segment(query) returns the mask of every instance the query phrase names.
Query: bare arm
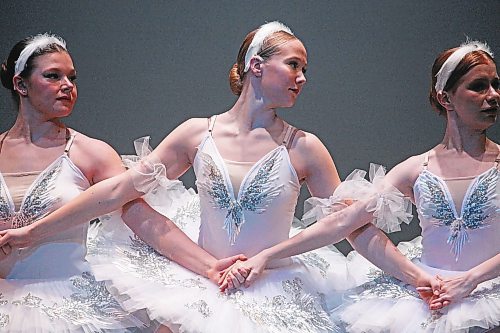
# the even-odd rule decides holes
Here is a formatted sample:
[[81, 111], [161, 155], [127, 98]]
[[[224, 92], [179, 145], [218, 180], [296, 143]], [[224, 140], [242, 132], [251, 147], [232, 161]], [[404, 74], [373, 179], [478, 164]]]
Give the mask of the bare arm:
[[351, 243], [356, 251], [386, 273], [404, 282], [416, 287], [422, 299], [429, 304], [430, 310], [437, 310], [448, 304], [438, 299], [440, 292], [440, 283], [437, 278], [428, 274], [402, 254], [387, 236], [382, 231], [372, 224], [368, 224], [353, 232], [348, 238], [349, 242]]
[[[83, 134], [71, 130], [72, 133], [76, 133], [71, 149], [68, 154], [72, 161], [79, 169], [87, 179], [90, 184], [94, 184], [113, 176], [121, 174], [125, 170], [117, 153], [107, 144], [99, 140], [88, 137]], [[0, 240], [2, 250], [10, 250], [11, 246], [16, 247], [25, 247], [30, 245], [37, 240], [39, 240], [79, 223], [79, 220], [68, 219], [63, 222], [57, 222], [52, 230], [51, 225], [36, 224], [37, 222], [25, 227], [17, 229], [11, 229], [0, 232], [1, 237]], [[93, 216], [89, 218], [80, 222], [88, 222]]]
[[262, 251], [263, 255], [269, 260], [276, 259], [280, 259], [300, 254], [306, 252], [328, 245], [339, 242], [345, 238], [355, 230], [370, 222], [373, 218], [372, 213], [368, 213], [365, 209], [366, 202], [356, 202], [350, 206], [333, 214], [327, 216], [320, 220], [312, 226], [308, 227], [295, 236], [280, 243], [268, 249]]
[[[134, 170], [128, 170], [105, 180], [105, 176], [114, 176], [109, 174], [92, 173], [88, 178], [99, 180], [104, 179], [83, 192], [79, 196], [49, 215], [24, 228], [7, 230], [0, 232], [0, 246], [7, 244], [17, 247], [29, 246], [35, 239], [42, 239], [66, 229], [70, 225], [85, 223], [94, 218], [118, 209], [126, 203], [143, 195], [134, 187]], [[190, 155], [189, 144], [193, 139], [192, 131], [188, 131], [194, 126], [188, 121], [174, 130], [151, 155], [152, 155], [167, 166], [172, 166], [172, 173], [176, 177], [189, 167], [189, 157], [181, 157]], [[108, 166], [116, 168], [116, 163], [121, 164], [118, 156], [111, 147], [103, 144], [95, 151], [92, 160], [97, 163], [89, 163], [99, 166], [99, 170], [106, 170]], [[173, 150], [179, 150], [174, 154], [170, 154]]]
[[[372, 214], [367, 212], [365, 208], [366, 202], [357, 202], [352, 205], [342, 210], [327, 216], [313, 225], [308, 227], [293, 237], [262, 251], [239, 266], [242, 270], [241, 275], [245, 271], [250, 271], [245, 282], [245, 286], [249, 286], [258, 279], [270, 261], [276, 259], [281, 259], [313, 250], [340, 241], [355, 230], [372, 220]], [[227, 281], [220, 280], [221, 289], [225, 289], [227, 285]]]
[[[369, 224], [354, 232], [347, 238], [355, 250], [385, 272], [406, 283], [417, 286], [425, 273], [404, 256], [388, 238], [385, 233], [373, 225]], [[418, 174], [421, 168], [421, 162], [419, 157], [414, 157], [401, 163], [392, 169], [386, 177], [387, 181], [401, 191], [405, 196], [413, 198], [412, 188], [414, 181]]]
[[372, 224], [368, 224], [349, 235], [348, 239], [356, 251], [375, 265], [388, 274], [404, 282], [415, 286], [419, 286], [424, 275], [426, 275], [419, 267], [415, 265], [401, 253], [388, 237], [379, 229]]
[[[438, 309], [447, 304], [436, 300], [440, 292], [440, 283], [436, 278], [428, 274], [402, 254], [386, 235], [386, 234], [374, 225], [370, 223], [350, 234], [347, 238], [350, 243], [356, 251], [386, 273], [404, 282], [417, 287], [421, 297], [429, 304], [431, 309]], [[397, 188], [407, 197], [413, 198], [413, 184], [420, 170], [422, 161], [421, 157], [415, 156], [399, 164], [390, 171], [387, 176], [387, 181]]]
[[123, 212], [122, 217], [125, 222], [132, 230], [136, 234], [145, 242], [151, 246], [157, 251], [166, 257], [174, 261], [190, 270], [211, 280], [217, 284], [219, 277], [219, 271], [231, 265], [237, 260], [244, 260], [245, 256], [236, 256], [218, 261], [211, 255], [197, 245], [178, 228], [171, 220], [163, 216], [153, 209], [142, 199], [137, 199], [126, 204], [123, 208]]
[[484, 282], [491, 279], [498, 277], [500, 274], [500, 254], [497, 255], [476, 266], [468, 271], [470, 278], [476, 286], [480, 283]]
[[[325, 217], [312, 226], [303, 231], [294, 237], [262, 252], [242, 266], [253, 269], [247, 280], [247, 286], [261, 273], [265, 264], [270, 260], [295, 255], [337, 242], [350, 235], [350, 240], [360, 252], [377, 265], [397, 277], [414, 285], [422, 284], [422, 278], [428, 282], [429, 278], [426, 274], [402, 255], [382, 231], [370, 224], [373, 218], [373, 214], [366, 210], [370, 200], [358, 202], [343, 210]], [[397, 169], [392, 177], [394, 183], [402, 185], [407, 176], [401, 169]], [[312, 194], [317, 193], [314, 183], [309, 186]], [[434, 281], [434, 288], [437, 288], [438, 282]], [[249, 266], [257, 261], [254, 267]]]
[[334, 162], [331, 155], [321, 141], [315, 136], [309, 133], [305, 133], [298, 137], [290, 153], [292, 157], [297, 156], [296, 160], [297, 168], [301, 176], [300, 180], [305, 182], [311, 195], [316, 197], [325, 198], [330, 196], [341, 182]]
[[[369, 224], [351, 234], [348, 239], [355, 250], [385, 272], [404, 282], [414, 286], [418, 286], [422, 284], [422, 280], [428, 280], [429, 278], [427, 274], [403, 255], [381, 230], [371, 224]], [[395, 187], [407, 197], [413, 198], [413, 185], [421, 169], [423, 158], [422, 156], [415, 156], [397, 165], [390, 171], [386, 177], [386, 181]], [[433, 281], [433, 289], [437, 289], [437, 281]]]
[[[270, 260], [283, 258], [299, 254], [330, 244], [340, 241], [356, 229], [369, 222], [373, 216], [364, 209], [357, 208], [367, 203], [358, 202], [342, 211], [323, 218], [314, 225], [307, 228], [292, 238], [263, 251], [246, 262], [241, 266], [251, 271], [246, 281], [246, 285], [251, 284], [262, 272]], [[325, 197], [331, 195], [340, 182], [333, 160], [325, 147], [316, 137], [304, 132], [298, 139], [296, 144], [290, 154], [300, 178], [305, 181], [312, 195]]]
[[[387, 247], [394, 252], [399, 252], [381, 230], [370, 224], [365, 226], [373, 220], [373, 213], [367, 211], [366, 207], [370, 204], [371, 199], [359, 201], [340, 211], [325, 217], [292, 238], [267, 250], [263, 251], [269, 259], [277, 259], [299, 254], [305, 252], [340, 241], [351, 234], [356, 235], [356, 243], [362, 243], [362, 250], [372, 237], [377, 236], [377, 253], [373, 254], [376, 259], [383, 257], [378, 254]], [[300, 154], [305, 162], [305, 181], [312, 196], [327, 197], [332, 194], [340, 182], [333, 160], [324, 146], [316, 137], [306, 133], [302, 138], [304, 142], [297, 142], [297, 154]], [[397, 187], [401, 187], [408, 174], [399, 169], [392, 176], [388, 175], [389, 180]], [[361, 237], [363, 230], [371, 230], [370, 234], [367, 232]], [[354, 233], [357, 229], [361, 230]], [[370, 249], [375, 248], [371, 245]]]

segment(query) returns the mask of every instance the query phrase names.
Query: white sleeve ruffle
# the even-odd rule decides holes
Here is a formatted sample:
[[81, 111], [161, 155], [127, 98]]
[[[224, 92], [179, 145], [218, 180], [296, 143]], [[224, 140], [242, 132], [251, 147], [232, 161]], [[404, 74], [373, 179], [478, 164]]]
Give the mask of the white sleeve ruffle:
[[323, 199], [314, 197], [307, 199], [304, 205], [304, 213], [303, 220], [307, 223], [320, 219], [330, 214], [347, 207], [349, 202], [356, 201], [366, 201], [366, 210], [373, 213], [374, 220], [371, 222], [384, 231], [389, 233], [401, 230], [400, 225], [402, 223], [410, 224], [412, 217], [412, 208], [410, 200], [406, 197], [396, 188], [384, 180], [385, 176], [385, 171], [384, 167], [374, 164], [370, 164], [369, 181], [365, 179], [366, 171], [362, 170], [354, 170], [336, 189], [332, 195], [328, 198]]
[[[122, 155], [122, 162], [127, 169], [131, 169], [134, 186], [137, 191], [145, 193], [144, 199], [151, 204], [161, 204], [154, 201], [160, 200], [162, 204], [169, 204], [173, 197], [172, 193], [186, 191], [181, 181], [168, 179], [166, 175], [166, 167], [160, 160], [151, 156], [152, 149], [149, 144], [150, 137], [148, 136], [134, 140], [134, 146], [137, 155]], [[164, 194], [169, 193], [169, 195]]]

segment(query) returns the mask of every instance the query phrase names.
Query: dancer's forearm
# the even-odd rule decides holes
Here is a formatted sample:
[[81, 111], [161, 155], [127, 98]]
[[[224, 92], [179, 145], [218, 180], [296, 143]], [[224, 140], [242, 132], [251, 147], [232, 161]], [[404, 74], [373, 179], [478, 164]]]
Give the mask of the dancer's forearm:
[[77, 197], [71, 201], [47, 216], [35, 222], [29, 226], [29, 232], [32, 238], [41, 239], [58, 233], [76, 224], [86, 223], [94, 218], [111, 212], [120, 208], [126, 203], [142, 195], [142, 193], [137, 191], [134, 187], [129, 171], [100, 182], [94, 185], [82, 193]]
[[347, 238], [356, 251], [375, 265], [388, 274], [406, 283], [417, 286], [419, 280], [425, 273], [402, 254], [387, 236], [379, 229], [373, 225], [369, 224], [355, 231]]
[[137, 199], [124, 206], [122, 216], [124, 221], [132, 230], [137, 235], [145, 242], [154, 248], [155, 250], [171, 260], [198, 274], [208, 278], [212, 278], [213, 271], [217, 260], [211, 255], [197, 245], [171, 221], [156, 211], [141, 199]]
[[310, 251], [330, 244], [339, 242], [345, 238], [355, 230], [366, 224], [371, 222], [373, 218], [373, 214], [365, 210], [366, 202], [357, 202], [352, 205], [342, 210], [327, 216], [318, 221], [317, 223], [305, 229], [293, 237], [270, 248], [263, 251], [269, 260], [284, 258]]
[[474, 281], [476, 285], [485, 281], [493, 279], [500, 276], [500, 254], [497, 255], [485, 261], [469, 270], [468, 273]]

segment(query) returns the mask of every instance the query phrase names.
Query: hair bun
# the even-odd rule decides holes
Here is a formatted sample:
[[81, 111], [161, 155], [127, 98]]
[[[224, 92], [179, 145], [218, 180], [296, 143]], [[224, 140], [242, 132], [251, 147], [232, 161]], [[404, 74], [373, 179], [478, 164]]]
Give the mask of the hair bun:
[[238, 96], [240, 95], [242, 91], [243, 85], [238, 69], [238, 65], [236, 62], [232, 67], [229, 73], [229, 79], [230, 87], [233, 93]]
[[8, 70], [8, 68], [5, 61], [1, 64], [0, 72], [0, 76], [2, 84], [4, 87], [10, 90], [14, 90], [14, 88], [12, 80], [13, 74], [9, 75]]

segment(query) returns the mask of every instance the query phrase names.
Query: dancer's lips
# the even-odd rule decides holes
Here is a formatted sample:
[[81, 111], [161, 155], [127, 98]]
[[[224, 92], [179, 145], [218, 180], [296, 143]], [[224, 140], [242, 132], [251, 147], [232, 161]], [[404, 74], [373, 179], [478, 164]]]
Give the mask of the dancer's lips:
[[64, 96], [60, 96], [55, 99], [60, 100], [66, 100], [71, 101], [72, 99], [72, 97], [68, 95], [62, 95]]
[[497, 106], [495, 107], [494, 107], [482, 110], [480, 111], [490, 114], [498, 114], [499, 110], [500, 110], [498, 106]]

